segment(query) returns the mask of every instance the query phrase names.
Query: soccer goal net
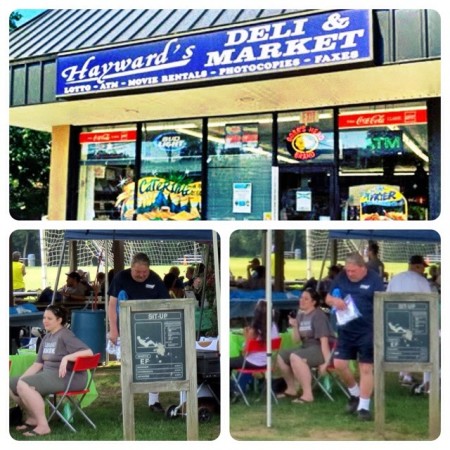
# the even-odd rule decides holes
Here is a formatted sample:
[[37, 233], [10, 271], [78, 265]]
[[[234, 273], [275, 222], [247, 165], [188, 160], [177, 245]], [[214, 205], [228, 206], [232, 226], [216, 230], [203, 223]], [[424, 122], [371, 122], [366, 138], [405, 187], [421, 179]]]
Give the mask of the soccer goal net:
[[[45, 230], [41, 235], [41, 257], [42, 265], [50, 271], [60, 265], [64, 271], [71, 266], [71, 262], [76, 261], [76, 268], [87, 272], [89, 280], [94, 281], [97, 272], [105, 272], [105, 261], [108, 260], [108, 270], [114, 267], [114, 255], [112, 249], [112, 240], [82, 240], [76, 241], [76, 245], [70, 245], [70, 252], [66, 243], [66, 252], [63, 253], [64, 243], [64, 230]], [[141, 252], [145, 253], [149, 256], [152, 268], [159, 273], [158, 267], [175, 265], [180, 266], [197, 265], [205, 261], [206, 245], [192, 241], [172, 240], [124, 240], [123, 255], [125, 266], [128, 267], [134, 254]], [[54, 280], [45, 280], [44, 286], [50, 285]]]
[[[440, 243], [423, 243], [406, 239], [401, 241], [391, 240], [377, 240], [379, 247], [379, 256], [382, 261], [386, 263], [392, 262], [407, 263], [411, 255], [418, 254], [423, 256], [431, 264], [440, 262], [441, 248]], [[307, 232], [308, 237], [307, 239], [308, 257], [314, 260], [320, 260], [325, 258], [329, 261], [331, 254], [331, 247], [329, 244], [328, 230], [312, 230]], [[336, 239], [337, 262], [343, 262], [348, 254], [356, 251], [365, 256], [367, 252], [368, 240], [352, 239]]]

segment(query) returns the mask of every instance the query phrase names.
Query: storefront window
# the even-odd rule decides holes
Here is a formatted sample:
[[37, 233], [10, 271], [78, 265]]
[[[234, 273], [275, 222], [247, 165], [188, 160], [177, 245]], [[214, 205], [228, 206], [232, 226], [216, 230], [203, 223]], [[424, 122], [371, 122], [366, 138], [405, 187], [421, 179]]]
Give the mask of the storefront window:
[[278, 119], [278, 162], [280, 165], [285, 164], [299, 165], [304, 166], [308, 164], [325, 163], [333, 162], [334, 154], [333, 129], [333, 111], [331, 110], [314, 110], [302, 111], [279, 114]]
[[86, 128], [80, 135], [79, 140], [81, 147], [80, 170], [78, 205], [78, 220], [117, 220], [121, 218], [120, 196], [126, 191], [127, 183], [134, 178], [136, 149], [135, 145], [136, 137], [136, 128], [131, 126], [118, 127]]
[[231, 117], [210, 119], [208, 126], [208, 220], [261, 220], [271, 218], [271, 182], [272, 150], [272, 117], [268, 115], [254, 115], [250, 116]]
[[137, 220], [200, 220], [202, 208], [201, 199], [202, 192], [201, 177], [202, 143], [202, 133], [201, 120], [190, 120], [181, 122], [147, 123], [142, 126], [142, 162], [138, 186], [137, 207]]
[[342, 202], [343, 219], [356, 220], [423, 220], [428, 218], [428, 183], [429, 161], [427, 126], [427, 111], [425, 102], [379, 105], [370, 107], [348, 108], [339, 110], [339, 183]]
[[322, 110], [312, 110], [283, 113], [278, 114], [278, 151], [277, 156], [279, 168], [279, 219], [284, 220], [330, 220], [335, 212], [332, 206], [332, 170], [334, 162], [333, 110], [329, 109]]

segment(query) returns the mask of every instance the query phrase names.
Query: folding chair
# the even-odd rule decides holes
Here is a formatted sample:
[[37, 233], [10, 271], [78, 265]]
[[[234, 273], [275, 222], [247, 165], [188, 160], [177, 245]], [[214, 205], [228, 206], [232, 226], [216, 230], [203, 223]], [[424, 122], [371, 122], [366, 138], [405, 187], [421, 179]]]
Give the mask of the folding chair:
[[337, 347], [337, 339], [331, 338], [330, 341], [330, 354], [328, 360], [326, 361], [327, 365], [326, 374], [322, 376], [319, 372], [319, 367], [315, 367], [311, 368], [312, 379], [313, 383], [313, 388], [318, 386], [327, 397], [329, 400], [334, 401], [334, 399], [331, 394], [333, 384], [339, 387], [339, 388], [344, 394], [348, 398], [350, 398], [350, 395], [348, 391], [341, 381], [336, 373], [336, 370], [334, 366], [334, 354]]
[[[254, 353], [262, 352], [266, 353], [267, 350], [265, 341], [251, 339], [246, 342], [244, 352], [244, 362], [243, 366], [232, 373], [232, 377], [237, 389], [247, 406], [250, 406], [248, 399], [239, 383], [239, 381], [242, 375], [247, 374], [253, 375], [263, 374], [265, 379], [266, 387], [270, 389], [272, 395], [276, 403], [278, 403], [276, 396], [271, 387], [267, 387], [267, 381], [265, 375], [267, 370], [267, 366], [263, 366], [256, 368], [245, 368], [245, 359], [249, 354]], [[281, 336], [276, 338], [272, 338], [271, 343], [272, 351], [276, 353], [271, 356], [276, 356], [281, 346]], [[275, 367], [272, 364], [272, 373]], [[239, 374], [236, 376], [236, 372]]]
[[[79, 357], [76, 359], [68, 385], [65, 391], [61, 391], [48, 395], [45, 402], [49, 405], [51, 412], [48, 418], [49, 422], [56, 414], [74, 433], [77, 430], [72, 426], [70, 422], [77, 411], [81, 414], [92, 427], [96, 430], [96, 426], [82, 409], [81, 404], [85, 396], [89, 393], [94, 376], [100, 360], [100, 353], [90, 356]], [[90, 373], [86, 387], [81, 390], [71, 390], [72, 381], [75, 373], [90, 370]], [[73, 407], [71, 415], [66, 419], [61, 411], [63, 404], [66, 399], [70, 402]]]

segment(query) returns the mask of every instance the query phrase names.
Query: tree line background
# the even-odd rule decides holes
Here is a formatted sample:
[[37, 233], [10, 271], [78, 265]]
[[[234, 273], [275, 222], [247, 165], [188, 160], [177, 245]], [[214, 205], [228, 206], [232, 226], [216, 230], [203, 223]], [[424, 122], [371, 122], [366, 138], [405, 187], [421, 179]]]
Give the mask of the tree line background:
[[[232, 233], [230, 239], [230, 256], [235, 257], [261, 257], [263, 249], [264, 233], [262, 230], [239, 230]], [[293, 252], [297, 249], [301, 249], [301, 255], [306, 255], [306, 234], [304, 230], [299, 231], [293, 230], [284, 230], [284, 251], [289, 251]]]

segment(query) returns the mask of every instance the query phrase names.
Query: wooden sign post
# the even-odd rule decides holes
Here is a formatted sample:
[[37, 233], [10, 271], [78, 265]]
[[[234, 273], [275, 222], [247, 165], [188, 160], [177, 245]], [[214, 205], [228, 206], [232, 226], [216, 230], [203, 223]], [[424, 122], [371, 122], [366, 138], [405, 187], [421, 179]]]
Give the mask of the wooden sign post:
[[197, 375], [195, 341], [195, 300], [135, 300], [120, 302], [121, 353], [121, 377], [124, 440], [135, 440], [134, 393], [186, 391], [187, 433], [187, 440], [198, 440], [198, 420]]
[[438, 309], [439, 295], [434, 293], [427, 294], [419, 293], [398, 293], [376, 292], [374, 302], [374, 380], [375, 425], [377, 432], [384, 434], [385, 416], [385, 372], [431, 372], [429, 403], [429, 434], [431, 439], [437, 438], [440, 433], [440, 401], [439, 364], [439, 320]]

